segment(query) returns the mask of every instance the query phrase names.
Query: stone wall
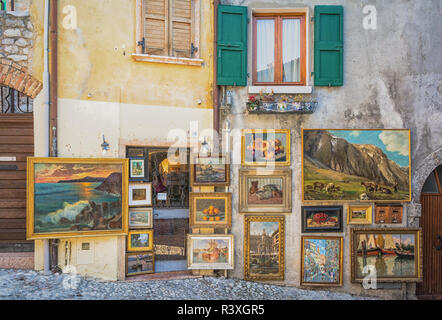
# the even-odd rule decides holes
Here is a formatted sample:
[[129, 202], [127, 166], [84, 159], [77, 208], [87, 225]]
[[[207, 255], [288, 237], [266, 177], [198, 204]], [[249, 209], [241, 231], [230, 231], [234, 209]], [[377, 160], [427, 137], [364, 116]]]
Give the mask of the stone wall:
[[[412, 176], [412, 202], [404, 205], [404, 218], [402, 224], [395, 227], [419, 227], [420, 208], [419, 199], [422, 186], [429, 173], [442, 162], [442, 75], [441, 40], [434, 31], [442, 29], [442, 24], [439, 15], [441, 4], [439, 0], [425, 1], [373, 1], [351, 0], [334, 1], [314, 0], [221, 0], [222, 4], [249, 6], [249, 16], [254, 8], [308, 8], [310, 17], [314, 16], [314, 5], [342, 5], [344, 9], [344, 85], [340, 87], [313, 87], [313, 94], [319, 105], [314, 114], [258, 115], [248, 114], [246, 108], [248, 87], [225, 87], [232, 95], [232, 109], [221, 117], [221, 128], [225, 127], [225, 121], [230, 121], [231, 131], [246, 128], [255, 129], [291, 129], [292, 138], [291, 153], [293, 213], [286, 215], [285, 276], [284, 284], [300, 286], [301, 210], [302, 203], [301, 196], [301, 128], [411, 128]], [[339, 288], [320, 288], [328, 290], [334, 290], [399, 299], [414, 297], [415, 284], [382, 284], [382, 290], [364, 290], [360, 284], [352, 283], [350, 275], [350, 227], [344, 224], [344, 232], [317, 235], [344, 236], [344, 265], [343, 286]], [[244, 215], [238, 211], [238, 170], [241, 165], [232, 165], [231, 176], [231, 189], [233, 196], [232, 232], [235, 236], [235, 268], [230, 275], [236, 278], [243, 278]], [[362, 23], [364, 16], [363, 7], [368, 4], [376, 5], [377, 13], [377, 30], [365, 30]], [[313, 42], [314, 24], [309, 18], [308, 54], [310, 71], [313, 71]], [[252, 75], [251, 25], [249, 23], [248, 72]], [[240, 145], [234, 145], [232, 157], [239, 157]], [[348, 203], [343, 201], [345, 222]], [[308, 76], [309, 84], [313, 86], [313, 78]], [[317, 205], [327, 205], [331, 203], [322, 202]]]
[[8, 12], [2, 11], [0, 14], [0, 28], [1, 32], [0, 57], [11, 60], [23, 66], [27, 67], [32, 65], [31, 49], [34, 43], [33, 36], [34, 38], [33, 27], [30, 18], [29, 13], [25, 11], [20, 11]]

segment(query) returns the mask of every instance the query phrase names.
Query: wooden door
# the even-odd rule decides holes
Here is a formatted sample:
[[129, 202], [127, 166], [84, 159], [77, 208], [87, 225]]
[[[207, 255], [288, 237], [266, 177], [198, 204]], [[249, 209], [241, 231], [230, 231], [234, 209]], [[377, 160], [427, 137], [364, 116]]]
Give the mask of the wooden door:
[[417, 294], [420, 299], [442, 299], [442, 193], [440, 181], [442, 181], [442, 165], [439, 168], [435, 170], [426, 182], [425, 192], [422, 193], [421, 198], [422, 209], [421, 224], [423, 231], [423, 282], [417, 285]]

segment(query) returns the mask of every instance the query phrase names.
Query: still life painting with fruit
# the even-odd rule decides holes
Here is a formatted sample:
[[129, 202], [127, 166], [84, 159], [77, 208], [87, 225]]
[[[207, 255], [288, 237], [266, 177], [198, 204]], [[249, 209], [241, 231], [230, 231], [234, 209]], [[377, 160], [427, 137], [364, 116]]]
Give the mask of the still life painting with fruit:
[[231, 193], [219, 193], [215, 194], [211, 193], [206, 194], [198, 193], [191, 193], [191, 203], [190, 218], [192, 226], [214, 226], [225, 227], [226, 225], [230, 225], [231, 221], [230, 205], [231, 201]]

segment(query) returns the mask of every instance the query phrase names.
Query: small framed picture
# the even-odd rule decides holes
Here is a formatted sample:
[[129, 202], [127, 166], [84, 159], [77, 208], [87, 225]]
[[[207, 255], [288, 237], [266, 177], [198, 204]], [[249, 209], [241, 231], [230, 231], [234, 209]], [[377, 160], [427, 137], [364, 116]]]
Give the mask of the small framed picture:
[[136, 184], [129, 184], [129, 206], [151, 206], [152, 204], [152, 183], [140, 183]]
[[153, 208], [149, 207], [137, 207], [135, 208], [129, 208], [129, 228], [152, 228], [153, 226]]
[[403, 210], [403, 206], [402, 205], [394, 204], [388, 205], [390, 204], [376, 204], [375, 207], [375, 223], [378, 224], [401, 224], [402, 222]]
[[127, 251], [148, 251], [153, 250], [153, 230], [140, 230], [138, 231], [129, 231], [128, 234]]
[[229, 155], [219, 156], [199, 156], [194, 154], [192, 157], [192, 161], [190, 167], [191, 172], [190, 176], [191, 186], [228, 186], [230, 183], [230, 166], [228, 163], [229, 159]]
[[134, 179], [144, 179], [145, 177], [145, 159], [143, 158], [138, 157], [136, 158], [130, 158], [129, 178]]
[[372, 205], [354, 205], [356, 206], [349, 205], [347, 215], [347, 224], [372, 224]]
[[138, 252], [136, 253], [126, 253], [126, 275], [129, 276], [144, 274], [153, 273], [155, 269], [154, 266], [154, 252]]
[[341, 232], [343, 223], [342, 222], [342, 216], [343, 206], [302, 206], [302, 232], [305, 233], [335, 232]]

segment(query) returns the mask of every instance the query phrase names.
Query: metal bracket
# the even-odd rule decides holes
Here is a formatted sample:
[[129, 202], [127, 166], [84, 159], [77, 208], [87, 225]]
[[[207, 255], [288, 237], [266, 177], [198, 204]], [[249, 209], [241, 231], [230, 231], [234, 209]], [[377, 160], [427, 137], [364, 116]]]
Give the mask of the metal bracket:
[[192, 57], [194, 53], [198, 51], [198, 47], [195, 47], [193, 43], [191, 43], [191, 55]]
[[137, 45], [142, 47], [142, 51], [144, 55], [145, 51], [145, 39], [143, 36], [142, 40], [137, 42]]

